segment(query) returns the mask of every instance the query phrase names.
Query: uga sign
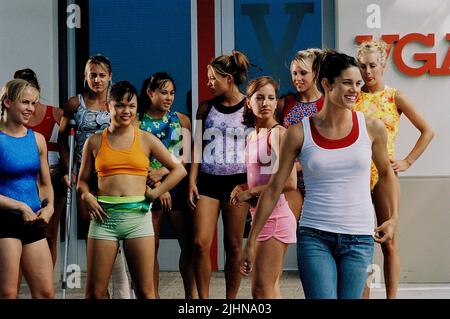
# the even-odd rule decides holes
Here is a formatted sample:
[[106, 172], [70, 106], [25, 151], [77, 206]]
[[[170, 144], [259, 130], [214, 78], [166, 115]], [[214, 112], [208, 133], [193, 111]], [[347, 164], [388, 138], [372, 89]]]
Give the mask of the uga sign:
[[[387, 55], [389, 56], [391, 50], [393, 53], [393, 61], [397, 68], [403, 73], [410, 76], [419, 76], [428, 73], [431, 75], [450, 75], [450, 45], [443, 62], [438, 67], [437, 60], [437, 56], [435, 52], [429, 53], [414, 53], [413, 57], [414, 60], [422, 62], [422, 65], [418, 67], [413, 67], [406, 64], [403, 59], [402, 56], [403, 49], [411, 42], [417, 42], [428, 47], [435, 47], [435, 33], [430, 33], [426, 35], [418, 33], [411, 33], [401, 37], [397, 34], [390, 34], [382, 35], [381, 39], [388, 44], [388, 50]], [[372, 40], [373, 36], [371, 35], [357, 35], [355, 38], [355, 42], [359, 44], [363, 42]], [[450, 33], [447, 33], [445, 39], [450, 42]]]

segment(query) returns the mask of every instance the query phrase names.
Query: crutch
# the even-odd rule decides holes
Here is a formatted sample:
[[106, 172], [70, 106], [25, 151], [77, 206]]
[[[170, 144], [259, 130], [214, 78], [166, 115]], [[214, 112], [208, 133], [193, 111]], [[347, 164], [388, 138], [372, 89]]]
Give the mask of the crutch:
[[65, 299], [66, 295], [67, 283], [67, 269], [68, 255], [68, 251], [70, 236], [71, 215], [72, 197], [72, 172], [73, 166], [74, 148], [75, 130], [74, 128], [76, 124], [75, 120], [70, 119], [69, 124], [70, 129], [69, 142], [69, 160], [68, 175], [69, 187], [67, 187], [66, 213], [65, 228], [65, 233], [64, 256], [63, 262], [62, 283], [62, 299]]

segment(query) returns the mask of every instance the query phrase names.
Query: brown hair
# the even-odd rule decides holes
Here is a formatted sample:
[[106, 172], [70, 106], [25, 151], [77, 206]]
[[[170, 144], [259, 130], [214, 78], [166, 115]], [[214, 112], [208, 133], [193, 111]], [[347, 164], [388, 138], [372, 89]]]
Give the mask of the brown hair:
[[255, 116], [251, 110], [248, 106], [248, 102], [255, 93], [260, 89], [268, 84], [272, 85], [275, 91], [275, 95], [278, 96], [279, 86], [277, 82], [272, 78], [268, 76], [262, 76], [252, 80], [248, 83], [246, 91], [247, 95], [247, 100], [244, 106], [243, 115], [243, 124], [249, 126], [254, 126], [255, 122]]
[[248, 75], [248, 71], [250, 64], [248, 58], [241, 52], [234, 49], [230, 55], [222, 55], [213, 59], [208, 66], [214, 69], [214, 71], [223, 76], [230, 75], [232, 76], [236, 85], [240, 85], [246, 80]]

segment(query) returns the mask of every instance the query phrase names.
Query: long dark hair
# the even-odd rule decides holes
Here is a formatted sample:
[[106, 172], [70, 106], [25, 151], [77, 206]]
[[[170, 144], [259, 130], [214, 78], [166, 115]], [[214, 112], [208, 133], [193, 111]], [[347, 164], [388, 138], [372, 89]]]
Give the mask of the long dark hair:
[[176, 90], [176, 86], [174, 81], [172, 77], [168, 73], [164, 72], [156, 72], [151, 76], [143, 81], [138, 99], [138, 109], [137, 109], [139, 116], [139, 120], [143, 120], [144, 113], [151, 108], [151, 102], [150, 98], [147, 93], [148, 89], [153, 92], [157, 89], [162, 89], [167, 82], [172, 82], [175, 92]]

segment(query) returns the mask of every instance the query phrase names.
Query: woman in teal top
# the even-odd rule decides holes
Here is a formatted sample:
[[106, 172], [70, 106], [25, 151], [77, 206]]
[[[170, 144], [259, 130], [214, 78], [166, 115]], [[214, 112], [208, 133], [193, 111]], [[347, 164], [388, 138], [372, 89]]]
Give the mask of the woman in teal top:
[[[190, 144], [190, 136], [191, 124], [189, 118], [184, 114], [170, 110], [174, 100], [176, 87], [174, 81], [170, 75], [164, 72], [157, 72], [143, 82], [139, 99], [138, 108], [140, 128], [157, 136], [172, 154], [180, 158], [183, 144], [182, 137], [182, 131], [189, 133], [183, 141]], [[194, 297], [196, 288], [193, 269], [192, 256], [193, 237], [191, 221], [186, 199], [186, 178], [172, 190], [162, 195], [153, 203], [152, 212], [152, 217], [155, 235], [155, 255], [157, 256], [159, 245], [159, 237], [163, 211], [167, 213], [167, 217], [178, 240], [181, 250], [179, 262], [179, 266], [185, 290], [185, 298], [189, 299]], [[169, 172], [164, 166], [155, 159], [151, 157], [148, 183], [149, 187], [157, 187]], [[158, 289], [159, 281], [159, 268], [158, 259], [155, 257], [154, 278], [156, 296], [159, 297]]]

